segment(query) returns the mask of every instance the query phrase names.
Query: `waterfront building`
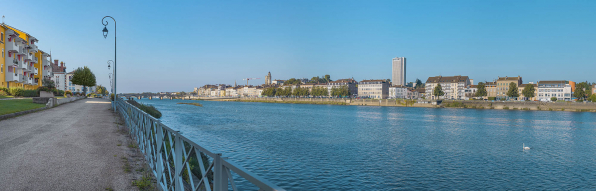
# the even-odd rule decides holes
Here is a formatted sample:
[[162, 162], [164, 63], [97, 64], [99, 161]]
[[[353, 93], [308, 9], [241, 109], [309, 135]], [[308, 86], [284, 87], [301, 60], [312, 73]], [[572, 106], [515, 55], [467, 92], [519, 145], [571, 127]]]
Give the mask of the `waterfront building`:
[[339, 88], [343, 86], [347, 86], [350, 93], [350, 97], [354, 97], [358, 96], [358, 88], [357, 86], [358, 82], [352, 78], [350, 79], [340, 79], [333, 81], [329, 82], [327, 88], [330, 96], [332, 88]]
[[52, 76], [46, 72], [48, 72], [47, 67], [44, 70], [44, 66], [48, 66], [47, 58], [49, 54], [39, 50], [37, 45], [38, 39], [27, 33], [5, 24], [3, 22], [0, 26], [0, 48], [2, 51], [0, 62], [0, 87], [10, 88], [14, 87], [18, 87], [26, 89], [35, 89], [43, 85], [42, 82], [43, 76]]
[[400, 85], [405, 86], [406, 84], [406, 58], [404, 57], [397, 57], [392, 59], [392, 85]]
[[440, 98], [435, 96], [434, 97], [433, 92], [436, 86], [441, 85], [442, 89], [445, 94], [442, 97], [445, 99], [463, 99], [465, 96], [465, 90], [470, 84], [470, 80], [468, 76], [463, 76], [460, 75], [456, 76], [441, 76], [429, 77], [426, 82], [425, 86], [427, 98], [436, 99]]
[[272, 85], [271, 74], [269, 71], [267, 76], [265, 76], [265, 84], [266, 86], [271, 85]]
[[409, 90], [408, 89], [406, 86], [399, 85], [395, 85], [388, 88], [389, 93], [388, 98], [391, 99], [407, 99]]
[[211, 91], [216, 89], [219, 88], [215, 85], [204, 85], [204, 86], [198, 89], [197, 95], [200, 96], [205, 96], [207, 97], [212, 95]]
[[358, 83], [358, 97], [366, 98], [385, 99], [389, 96], [389, 85], [386, 80], [363, 80]]
[[507, 77], [499, 77], [497, 81], [496, 88], [497, 92], [496, 99], [508, 99], [511, 97], [507, 96], [507, 93], [509, 90], [510, 83], [514, 83], [519, 87], [522, 83], [522, 77], [518, 76], [519, 77], [509, 77], [505, 76]]
[[485, 82], [485, 88], [487, 92], [487, 96], [486, 96], [483, 98], [494, 97], [496, 98], [497, 94], [497, 82], [495, 81], [491, 82]]
[[426, 89], [421, 87], [414, 90], [418, 93], [418, 98], [424, 98], [428, 97], [426, 94]]
[[313, 83], [306, 83], [298, 85], [301, 87], [299, 88], [306, 88], [310, 91], [308, 92], [312, 92], [312, 90], [315, 84]]
[[541, 101], [550, 101], [552, 97], [556, 97], [558, 99], [556, 100], [561, 100], [570, 101], [572, 96], [572, 88], [570, 82], [572, 81], [559, 80], [557, 81], [539, 81], [538, 84], [538, 92], [537, 99]]
[[[407, 97], [405, 98], [410, 99], [417, 99], [422, 97], [423, 96], [419, 93], [418, 89], [416, 89], [409, 87], [407, 93]], [[424, 90], [423, 88], [422, 90]]]
[[467, 100], [471, 99], [475, 97], [476, 97], [477, 89], [477, 85], [470, 85], [463, 91], [465, 92], [464, 95], [465, 95], [464, 99]]
[[596, 84], [594, 84], [592, 88], [592, 94], [596, 94]]
[[[537, 99], [538, 91], [538, 84], [532, 84], [528, 83], [530, 84], [520, 84], [518, 87], [519, 95], [518, 100], [530, 100], [535, 101]], [[529, 98], [524, 96], [523, 93], [523, 89], [529, 85], [535, 86], [534, 87], [534, 96]]]

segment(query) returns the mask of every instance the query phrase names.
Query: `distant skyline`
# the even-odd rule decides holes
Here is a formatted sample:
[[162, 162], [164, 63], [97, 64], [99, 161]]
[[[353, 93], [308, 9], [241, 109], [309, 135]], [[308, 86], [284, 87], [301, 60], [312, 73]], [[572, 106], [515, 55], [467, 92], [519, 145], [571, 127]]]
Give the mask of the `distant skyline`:
[[109, 14], [118, 21], [118, 92], [188, 91], [206, 84], [246, 84], [243, 78], [262, 78], [248, 82], [254, 85], [264, 83], [267, 72], [271, 71], [272, 79], [307, 78], [329, 74], [332, 79], [349, 78], [362, 79], [391, 79], [392, 57], [407, 57], [407, 82], [437, 76], [468, 75], [475, 83], [494, 80], [499, 76], [523, 76], [524, 83], [546, 80], [596, 81], [596, 23], [596, 1], [339, 1], [243, 1], [207, 2], [185, 1], [170, 2], [132, 1], [29, 1], [25, 10], [21, 1], [3, 1], [1, 14], [5, 16], [5, 23], [26, 32], [39, 39], [38, 45], [41, 50], [52, 51], [53, 58], [65, 62], [69, 73], [77, 67], [88, 66], [95, 73], [98, 83], [109, 88], [107, 61], [113, 59], [114, 27], [110, 20], [108, 39], [103, 38], [101, 19]]

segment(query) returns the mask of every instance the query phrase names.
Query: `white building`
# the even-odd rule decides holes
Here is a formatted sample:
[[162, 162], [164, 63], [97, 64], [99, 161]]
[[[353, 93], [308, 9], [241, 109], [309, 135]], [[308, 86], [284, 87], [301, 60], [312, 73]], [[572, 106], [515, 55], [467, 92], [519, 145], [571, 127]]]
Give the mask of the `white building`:
[[389, 96], [387, 97], [390, 99], [408, 99], [408, 92], [409, 92], [407, 87], [400, 85], [396, 85], [388, 88], [389, 92]]
[[392, 84], [395, 85], [400, 85], [405, 86], [406, 84], [406, 58], [404, 57], [397, 57], [392, 59]]
[[538, 100], [543, 101], [550, 101], [552, 97], [556, 97], [558, 99], [556, 100], [561, 100], [570, 101], [572, 96], [572, 88], [569, 82], [570, 81], [559, 80], [561, 81], [539, 81], [538, 84]]
[[358, 97], [367, 98], [381, 99], [385, 99], [389, 96], [388, 90], [389, 86], [387, 82], [384, 80], [363, 80], [358, 83]]
[[[465, 99], [465, 90], [470, 84], [471, 86], [470, 80], [468, 76], [464, 76], [458, 75], [460, 76], [441, 76], [429, 77], [426, 83], [425, 87], [426, 97], [433, 99], [441, 99], [439, 98], [448, 99]], [[434, 88], [440, 84], [445, 96], [437, 97], [433, 95]]]
[[471, 99], [476, 97], [476, 93], [478, 89], [477, 90], [477, 85], [469, 85], [468, 87], [464, 89], [465, 95], [464, 93], [464, 98], [462, 99]]

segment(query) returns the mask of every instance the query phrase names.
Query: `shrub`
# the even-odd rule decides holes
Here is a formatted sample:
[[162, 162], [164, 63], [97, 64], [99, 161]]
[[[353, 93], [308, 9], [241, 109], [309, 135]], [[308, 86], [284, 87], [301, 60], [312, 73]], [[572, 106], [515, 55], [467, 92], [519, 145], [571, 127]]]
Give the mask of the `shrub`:
[[38, 91], [42, 91], [51, 92], [49, 91], [53, 92], [54, 91], [50, 90], [50, 88], [43, 86], [39, 87], [37, 89]]
[[39, 97], [39, 92], [36, 90], [24, 90], [22, 94], [23, 97]]
[[147, 105], [140, 103], [139, 103], [134, 100], [128, 100], [127, 102], [136, 107], [140, 109], [146, 113], [156, 118], [160, 118], [162, 116], [161, 112], [158, 111], [155, 107], [151, 105]]
[[8, 93], [3, 90], [0, 90], [0, 96], [8, 96]]
[[488, 97], [488, 100], [496, 100], [496, 97]]
[[558, 100], [557, 99], [556, 97], [551, 97], [550, 100], [554, 102]]
[[508, 110], [509, 108], [510, 107], [506, 106], [502, 108]]
[[110, 94], [110, 97], [111, 101], [114, 101], [114, 94], [112, 94], [114, 93]]
[[453, 102], [451, 103], [447, 103], [446, 102], [445, 107], [465, 107], [465, 105], [461, 102]]
[[68, 90], [64, 92], [64, 95], [68, 95], [73, 96], [73, 93], [69, 90]]
[[13, 96], [23, 96], [24, 89], [22, 88], [10, 88], [9, 93]]
[[0, 87], [0, 91], [2, 91], [6, 93], [6, 94], [10, 94], [9, 91], [9, 89], [8, 88]]

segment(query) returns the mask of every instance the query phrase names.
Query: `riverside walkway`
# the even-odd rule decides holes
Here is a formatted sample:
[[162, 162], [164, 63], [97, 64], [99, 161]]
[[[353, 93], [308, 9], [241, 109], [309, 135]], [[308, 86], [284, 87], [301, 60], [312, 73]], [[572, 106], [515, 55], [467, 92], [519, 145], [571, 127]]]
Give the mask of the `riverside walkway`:
[[94, 99], [88, 98], [49, 109], [0, 121], [0, 190], [136, 190], [136, 187], [131, 186], [131, 182], [135, 177], [134, 173], [126, 173], [123, 169], [123, 158], [131, 155], [131, 149], [127, 147], [128, 138], [118, 130], [116, 114], [110, 111], [110, 101], [103, 99]]

